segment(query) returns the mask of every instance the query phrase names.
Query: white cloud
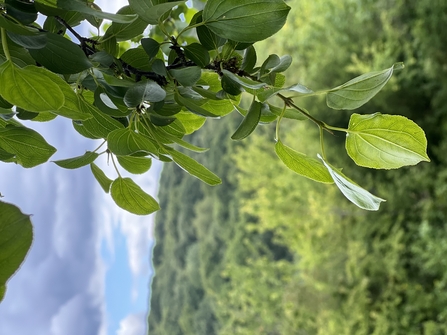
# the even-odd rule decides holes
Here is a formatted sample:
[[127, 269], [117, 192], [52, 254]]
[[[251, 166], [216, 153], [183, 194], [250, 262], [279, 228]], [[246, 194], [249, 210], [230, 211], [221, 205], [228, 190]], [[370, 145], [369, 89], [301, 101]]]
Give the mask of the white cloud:
[[138, 335], [145, 334], [146, 332], [146, 315], [143, 313], [139, 313], [137, 314], [131, 314], [129, 315], [120, 322], [120, 327], [118, 331], [117, 330], [117, 335]]
[[[29, 334], [37, 335], [50, 334], [50, 329], [60, 329], [64, 323], [78, 323], [86, 330], [75, 334], [105, 334], [104, 278], [105, 272], [103, 263], [100, 257], [99, 242], [102, 237], [101, 231], [93, 222], [94, 205], [92, 176], [88, 169], [64, 170], [50, 162], [32, 169], [24, 169], [16, 165], [0, 164], [0, 172], [9, 178], [0, 178], [0, 189], [5, 197], [1, 200], [16, 204], [24, 213], [33, 214], [32, 218], [34, 233], [33, 245], [22, 267], [8, 283], [5, 299], [0, 305], [0, 334], [12, 334], [16, 335]], [[73, 133], [70, 122], [55, 121], [51, 126], [37, 125], [39, 130], [46, 139], [60, 150], [56, 159], [78, 155], [85, 149], [91, 149], [91, 142]], [[69, 331], [57, 333], [67, 335]]]

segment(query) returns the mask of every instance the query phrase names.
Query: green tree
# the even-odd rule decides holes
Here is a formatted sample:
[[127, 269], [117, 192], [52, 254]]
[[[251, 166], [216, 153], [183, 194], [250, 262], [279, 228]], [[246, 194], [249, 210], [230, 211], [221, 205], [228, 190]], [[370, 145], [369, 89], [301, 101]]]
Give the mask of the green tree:
[[[202, 164], [181, 151], [178, 146], [197, 153], [206, 149], [185, 141], [184, 137], [200, 129], [208, 118], [219, 118], [236, 111], [245, 117], [233, 131], [232, 140], [243, 140], [251, 134], [259, 123], [276, 122], [276, 143], [274, 150], [284, 164], [298, 174], [322, 183], [334, 183], [351, 202], [366, 210], [377, 210], [383, 200], [360, 187], [332, 164], [326, 156], [323, 139], [326, 133], [345, 131], [347, 153], [357, 165], [377, 169], [393, 169], [429, 160], [426, 151], [427, 142], [423, 130], [412, 121], [402, 116], [376, 113], [371, 115], [352, 114], [347, 128], [331, 125], [310, 114], [300, 103], [302, 98], [320, 95], [326, 96], [327, 107], [337, 110], [353, 110], [366, 104], [389, 80], [394, 72], [404, 67], [399, 62], [384, 70], [366, 73], [332, 89], [314, 91], [299, 83], [287, 85], [284, 73], [291, 64], [291, 57], [272, 54], [259, 63], [254, 45], [278, 32], [285, 24], [290, 8], [283, 0], [208, 0], [200, 11], [186, 7], [185, 1], [146, 0], [132, 0], [115, 14], [103, 12], [94, 2], [85, 0], [38, 0], [31, 2], [16, 0], [0, 1], [1, 9], [0, 23], [2, 51], [0, 58], [0, 160], [30, 168], [48, 161], [57, 150], [38, 133], [19, 122], [24, 119], [42, 122], [50, 121], [59, 116], [72, 120], [74, 129], [87, 138], [104, 140], [99, 147], [80, 156], [53, 162], [63, 168], [73, 169], [88, 165], [101, 186], [121, 208], [135, 214], [146, 215], [159, 209], [158, 203], [130, 178], [121, 177], [120, 168], [138, 174], [150, 169], [152, 159], [174, 163], [208, 185], [221, 184], [221, 179]], [[309, 119], [316, 125], [320, 135], [320, 148], [309, 157], [286, 145], [280, 126], [282, 119]], [[102, 172], [94, 162], [103, 157], [110, 159], [116, 168], [116, 175], [111, 179]], [[74, 28], [85, 20], [98, 29], [98, 33], [88, 38], [79, 35]], [[99, 28], [103, 20], [112, 21], [103, 34]], [[42, 27], [36, 21], [39, 13], [46, 19]], [[251, 100], [246, 107], [241, 101], [242, 94]], [[149, 25], [153, 26], [148, 37], [143, 33]], [[75, 42], [65, 36], [68, 31], [74, 36]], [[189, 235], [186, 231], [181, 241], [188, 241]]]

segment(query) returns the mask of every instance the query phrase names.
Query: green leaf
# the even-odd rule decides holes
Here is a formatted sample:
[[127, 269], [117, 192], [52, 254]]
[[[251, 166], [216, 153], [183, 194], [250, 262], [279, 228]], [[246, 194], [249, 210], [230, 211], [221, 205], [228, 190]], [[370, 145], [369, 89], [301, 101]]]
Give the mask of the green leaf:
[[187, 87], [188, 86], [192, 86], [200, 79], [201, 75], [201, 71], [200, 67], [194, 66], [190, 67], [189, 67], [178, 69], [173, 69], [169, 70], [170, 74], [183, 86]]
[[[107, 30], [103, 38], [103, 39], [107, 39], [113, 35], [117, 41], [125, 41], [133, 38], [143, 33], [143, 32], [147, 26], [147, 23], [139, 17], [132, 22], [128, 23], [123, 23], [113, 22]], [[126, 6], [118, 10], [117, 14], [122, 14], [126, 15], [131, 14], [135, 14], [134, 10], [130, 6]]]
[[107, 177], [103, 171], [102, 171], [96, 164], [92, 163], [90, 164], [91, 170], [95, 178], [106, 193], [109, 193], [110, 189], [110, 187], [113, 181]]
[[314, 93], [313, 91], [303, 85], [299, 84], [295, 84], [293, 85], [285, 88], [277, 87], [270, 87], [264, 90], [259, 91], [257, 94], [258, 99], [262, 102], [266, 101], [270, 98], [280, 93], [298, 93], [298, 96], [310, 95], [310, 94]]
[[210, 51], [213, 50], [218, 50], [219, 47], [225, 44], [226, 40], [227, 39], [221, 38], [223, 37], [218, 36], [205, 26], [201, 25], [203, 26], [198, 26], [196, 29], [198, 37], [200, 42], [206, 49]]
[[202, 127], [206, 121], [205, 117], [187, 112], [181, 112], [176, 115], [176, 117], [178, 122], [180, 122], [184, 129], [186, 135], [190, 134], [194, 132]]
[[64, 97], [63, 93], [59, 87], [54, 81], [58, 78], [55, 74], [43, 69], [40, 69], [35, 66], [27, 66], [23, 69], [15, 66], [12, 62], [8, 61], [0, 66], [0, 81], [3, 85], [0, 85], [0, 95], [10, 103], [29, 111], [36, 112], [58, 110], [64, 103]]
[[409, 165], [414, 165], [422, 161], [431, 161], [426, 153], [427, 147], [427, 141], [423, 130], [414, 122], [402, 116], [396, 115], [383, 115], [379, 113], [367, 115], [352, 114], [347, 131], [346, 148], [348, 154], [354, 161], [358, 165], [371, 168], [382, 169], [394, 169]]
[[139, 153], [148, 154], [152, 154], [158, 156], [158, 149], [150, 138], [140, 133], [138, 133], [128, 128], [123, 129], [119, 129], [112, 132], [107, 136], [108, 147], [110, 151], [117, 155], [129, 155]]
[[344, 194], [346, 198], [359, 207], [363, 209], [372, 211], [376, 211], [380, 208], [380, 203], [387, 200], [375, 196], [359, 186], [354, 182], [329, 164], [318, 154], [318, 156], [322, 161], [325, 166], [329, 172], [335, 183], [342, 193]]
[[256, 64], [257, 60], [257, 56], [255, 48], [251, 45], [245, 50], [245, 51], [241, 66], [241, 70], [251, 73], [253, 70]]
[[330, 90], [326, 97], [328, 107], [338, 110], [344, 109], [346, 110], [350, 110], [358, 108], [366, 103], [378, 93], [390, 79], [394, 71], [402, 69], [404, 67], [403, 63], [396, 63], [390, 68], [382, 71], [367, 73], [353, 79], [342, 85]]
[[245, 138], [251, 134], [254, 130], [260, 120], [261, 115], [261, 111], [262, 103], [255, 101], [253, 101], [249, 109], [247, 114], [235, 132], [231, 137], [234, 140], [241, 140]]
[[217, 185], [222, 183], [221, 179], [201, 164], [184, 154], [173, 149], [169, 149], [171, 150], [165, 152], [173, 159], [173, 160], [177, 165], [190, 174], [196, 177], [206, 183], [212, 186]]
[[147, 215], [152, 213], [160, 209], [158, 203], [148, 194], [143, 191], [132, 179], [128, 178], [122, 178], [120, 177], [113, 181], [111, 188], [111, 195], [116, 204], [120, 207], [131, 213], [139, 215]]
[[285, 23], [290, 7], [280, 0], [208, 0], [202, 14], [203, 20], [208, 28], [219, 36], [238, 42], [253, 43], [268, 38], [280, 30]]
[[124, 97], [124, 103], [129, 107], [134, 107], [138, 106], [144, 102], [156, 102], [163, 101], [166, 96], [166, 91], [162, 88], [155, 82], [151, 80], [143, 80], [138, 82], [133, 86], [128, 89]]
[[158, 3], [158, 1], [150, 0], [129, 0], [130, 5], [139, 16], [149, 24], [154, 24], [154, 25], [158, 24], [160, 19], [168, 12], [174, 7], [184, 3], [186, 0], [181, 1], [177, 1], [162, 3]]
[[221, 79], [221, 83], [223, 91], [231, 95], [236, 96], [240, 95], [243, 90], [240, 84], [237, 82], [231, 79], [228, 75], [224, 74], [223, 75]]
[[11, 32], [8, 32], [8, 37], [15, 43], [27, 49], [39, 49], [45, 47], [47, 43], [47, 34], [43, 33], [41, 33], [33, 35], [22, 35]]
[[87, 102], [81, 97], [79, 99], [81, 108], [84, 112], [92, 115], [92, 118], [82, 121], [82, 125], [93, 137], [91, 138], [107, 138], [109, 133], [115, 130], [124, 128], [123, 124], [104, 113], [100, 111], [97, 107]]
[[279, 73], [279, 72], [283, 72], [289, 68], [292, 62], [292, 60], [291, 56], [287, 55], [283, 55], [285, 56], [280, 57], [279, 62], [279, 64], [278, 64], [272, 68], [271, 68], [270, 72]]
[[76, 169], [87, 165], [92, 163], [99, 155], [98, 153], [87, 151], [84, 155], [75, 157], [68, 159], [53, 161], [54, 163], [63, 168], [70, 169]]
[[2, 300], [6, 289], [6, 283], [14, 273], [18, 270], [30, 248], [33, 238], [32, 226], [29, 215], [24, 215], [17, 206], [0, 201], [0, 287], [0, 301]]
[[152, 159], [147, 157], [143, 157], [123, 156], [117, 156], [117, 159], [120, 165], [126, 170], [131, 173], [136, 174], [141, 174], [147, 172], [150, 168], [152, 164]]
[[115, 14], [103, 12], [96, 9], [97, 7], [80, 0], [57, 0], [57, 7], [65, 10], [78, 12], [91, 15], [99, 19], [104, 19], [119, 23], [128, 23], [132, 22], [137, 19], [138, 16], [133, 14], [131, 15]]
[[[306, 117], [301, 113], [295, 109], [291, 108], [286, 108], [286, 109], [283, 114], [283, 108], [282, 108], [268, 104], [269, 108], [270, 111], [277, 116], [281, 116], [282, 114], [282, 117], [301, 121], [306, 120], [307, 120], [307, 117]], [[305, 110], [305, 109], [301, 107], [301, 109]]]
[[33, 2], [27, 2], [16, 0], [6, 0], [5, 6], [7, 14], [23, 24], [30, 24], [34, 22], [37, 18], [37, 12]]
[[47, 161], [56, 151], [54, 147], [48, 144], [42, 136], [34, 130], [24, 127], [8, 127], [0, 129], [0, 147], [10, 153], [16, 155], [17, 162], [26, 168], [34, 167]]
[[128, 49], [125, 53], [121, 55], [120, 59], [126, 63], [139, 70], [146, 71], [151, 71], [152, 69], [150, 63], [151, 60], [146, 52], [141, 48], [135, 48], [131, 49]]
[[304, 154], [296, 151], [289, 147], [284, 145], [279, 139], [275, 146], [275, 151], [277, 155], [284, 164], [291, 170], [296, 173], [300, 175], [318, 182], [330, 184], [333, 183], [333, 179], [323, 164], [319, 161], [317, 159], [311, 158]]
[[228, 77], [242, 86], [246, 88], [255, 89], [259, 89], [263, 88], [267, 86], [265, 83], [261, 83], [250, 79], [238, 76], [227, 70], [222, 70], [222, 72], [225, 76], [229, 76]]
[[191, 60], [198, 66], [202, 68], [206, 67], [210, 62], [210, 56], [208, 50], [200, 44], [198, 43], [193, 43], [184, 47], [184, 51], [186, 56]]
[[46, 35], [47, 42], [45, 47], [41, 49], [30, 49], [29, 51], [31, 55], [37, 62], [54, 72], [64, 74], [76, 74], [93, 66], [90, 61], [79, 46], [62, 36], [52, 33], [47, 33]]
[[9, 32], [11, 32], [22, 35], [29, 35], [38, 34], [39, 32], [37, 29], [29, 27], [19, 23], [14, 22], [11, 20], [7, 18], [2, 15], [0, 15], [0, 27], [5, 29]]
[[[65, 99], [64, 103], [62, 107], [56, 110], [52, 110], [51, 112], [58, 115], [71, 119], [76, 120], [86, 120], [92, 118], [92, 114], [82, 108], [79, 96], [73, 91], [72, 87], [59, 76], [52, 76], [53, 83], [57, 84], [61, 90], [63, 94]], [[43, 68], [35, 68], [34, 70], [37, 74], [41, 73], [43, 77], [48, 71]]]
[[176, 102], [182, 106], [185, 106], [187, 109], [196, 114], [208, 117], [218, 117], [218, 115], [216, 115], [206, 110], [200, 106], [192, 99], [185, 98], [176, 92], [174, 96]]
[[155, 40], [151, 38], [144, 38], [140, 41], [144, 50], [151, 59], [155, 57], [159, 51], [160, 49], [160, 44]]

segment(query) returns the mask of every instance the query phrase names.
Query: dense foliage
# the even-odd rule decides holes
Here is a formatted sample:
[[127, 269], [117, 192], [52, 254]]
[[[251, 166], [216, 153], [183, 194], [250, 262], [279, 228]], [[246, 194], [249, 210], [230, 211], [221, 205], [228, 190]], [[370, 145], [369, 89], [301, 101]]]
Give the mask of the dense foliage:
[[[0, 62], [0, 160], [30, 168], [46, 162], [57, 150], [37, 132], [23, 124], [19, 120], [47, 122], [59, 116], [72, 120], [74, 129], [84, 137], [103, 140], [97, 148], [80, 156], [53, 162], [62, 168], [73, 169], [88, 165], [101, 186], [121, 208], [135, 214], [146, 215], [160, 209], [157, 201], [130, 178], [121, 176], [120, 168], [135, 174], [147, 173], [153, 159], [173, 163], [209, 185], [221, 184], [221, 178], [178, 148], [201, 153], [208, 149], [186, 142], [184, 137], [200, 129], [208, 118], [220, 118], [235, 111], [244, 116], [240, 124], [235, 126], [231, 136], [232, 140], [242, 140], [249, 136], [260, 123], [276, 123], [276, 143], [272, 148], [283, 163], [296, 173], [318, 182], [336, 185], [349, 200], [361, 208], [376, 211], [384, 200], [362, 188], [344, 174], [326, 155], [324, 134], [338, 132], [346, 133], [346, 152], [357, 165], [376, 169], [394, 169], [428, 160], [425, 133], [417, 124], [404, 116], [376, 113], [365, 115], [353, 113], [346, 127], [330, 125], [326, 118], [312, 114], [304, 108], [303, 98], [325, 95], [327, 107], [336, 110], [354, 110], [366, 104], [382, 89], [396, 71], [404, 68], [402, 63], [393, 61], [383, 70], [368, 72], [333, 88], [315, 91], [298, 82], [288, 83], [284, 73], [292, 63], [292, 57], [272, 54], [259, 62], [254, 44], [275, 35], [285, 24], [291, 8], [282, 0], [212, 0], [196, 3], [197, 9], [188, 8], [184, 1], [148, 0], [132, 0], [115, 14], [104, 12], [91, 0], [1, 0], [0, 5], [1, 53]], [[286, 145], [284, 131], [280, 131], [280, 124], [287, 119], [312, 121], [319, 131], [319, 146], [309, 156]], [[101, 157], [111, 160], [117, 175], [110, 179], [94, 162]], [[86, 38], [73, 28], [85, 21], [97, 29], [97, 34]], [[110, 20], [111, 24], [101, 30], [102, 20]], [[38, 14], [45, 18], [42, 27], [37, 22]], [[5, 280], [1, 280], [0, 287], [4, 291]], [[30, 245], [23, 242], [24, 251]]]
[[[329, 159], [388, 200], [377, 213], [357, 210], [339, 197], [333, 188], [298, 177], [275, 160], [272, 151], [276, 129], [269, 126], [258, 128], [249, 140], [236, 144], [221, 141], [219, 147], [228, 154], [220, 158], [227, 172], [220, 176], [231, 179], [226, 193], [218, 194], [218, 190], [204, 187], [184, 212], [176, 199], [178, 193], [160, 192], [160, 205], [176, 209], [175, 216], [157, 215], [156, 230], [157, 246], [154, 250], [154, 264], [156, 268], [149, 320], [150, 334], [376, 334], [408, 334], [441, 335], [446, 333], [447, 238], [445, 133], [447, 89], [446, 62], [445, 30], [447, 5], [442, 2], [432, 2], [347, 0], [343, 1], [288, 1], [291, 8], [288, 23], [276, 38], [260, 46], [258, 51], [290, 53], [296, 60], [289, 69], [291, 82], [304, 82], [313, 87], [329, 86], [400, 59], [406, 63], [407, 69], [393, 78], [381, 94], [359, 110], [362, 115], [377, 111], [398, 113], [413, 119], [427, 131], [431, 164], [421, 164], [410, 169], [382, 171], [355, 169], [348, 155], [342, 149], [328, 152]], [[318, 132], [309, 130], [309, 122], [283, 122], [284, 140], [301, 152], [312, 153], [318, 150]], [[316, 116], [324, 115], [328, 123], [341, 127], [349, 121], [349, 115], [328, 113], [319, 96], [302, 104]], [[164, 170], [160, 190], [172, 187], [174, 179], [180, 193], [192, 179], [178, 171]], [[206, 143], [222, 132], [231, 133], [231, 128], [215, 123], [198, 133], [194, 143]], [[342, 144], [346, 139], [334, 136], [332, 142]]]

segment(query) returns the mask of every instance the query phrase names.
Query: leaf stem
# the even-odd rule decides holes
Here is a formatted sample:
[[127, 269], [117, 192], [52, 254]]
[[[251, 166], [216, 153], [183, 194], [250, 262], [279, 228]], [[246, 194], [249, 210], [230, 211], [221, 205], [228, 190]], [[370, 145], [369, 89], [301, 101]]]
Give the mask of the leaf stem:
[[177, 39], [184, 33], [191, 29], [192, 29], [196, 28], [205, 24], [206, 23], [202, 21], [202, 22], [197, 23], [192, 25], [190, 25], [186, 27], [181, 31], [179, 33], [177, 36]]
[[275, 139], [277, 141], [279, 141], [279, 137], [280, 123], [282, 120], [285, 113], [286, 108], [287, 106], [285, 102], [284, 105], [284, 106], [280, 116], [279, 117], [277, 121]]
[[9, 61], [11, 60], [11, 56], [9, 50], [7, 42], [6, 30], [3, 28], [1, 28], [1, 39], [4, 53], [7, 60]]
[[120, 178], [122, 177], [117, 167], [116, 163], [112, 154], [110, 156], [114, 167], [117, 173]]
[[332, 130], [337, 131], [349, 133], [350, 131], [348, 129], [342, 128], [331, 126], [328, 125], [324, 123], [324, 128], [328, 130]]
[[320, 139], [320, 144], [322, 156], [325, 161], [326, 159], [325, 149], [324, 146], [324, 129], [323, 127], [319, 127]]

